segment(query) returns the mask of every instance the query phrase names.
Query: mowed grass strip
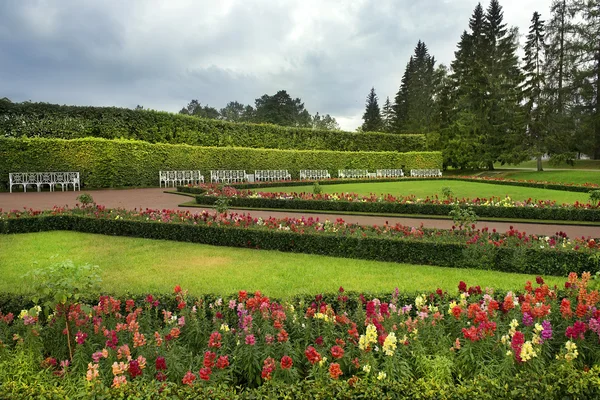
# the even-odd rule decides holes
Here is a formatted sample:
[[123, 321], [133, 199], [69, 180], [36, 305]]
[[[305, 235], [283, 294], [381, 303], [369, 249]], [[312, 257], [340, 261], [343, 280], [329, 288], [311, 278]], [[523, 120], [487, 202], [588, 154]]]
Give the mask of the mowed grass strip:
[[[436, 195], [443, 199], [442, 188], [449, 187], [457, 198], [487, 198], [494, 196], [503, 198], [507, 196], [516, 201], [522, 201], [530, 198], [536, 200], [554, 200], [560, 203], [588, 202], [590, 196], [586, 193], [582, 193], [504, 185], [497, 185], [485, 183], [445, 180], [423, 181], [406, 181], [386, 182], [358, 183], [327, 185], [321, 185], [324, 193], [354, 193], [365, 195], [372, 193], [379, 195], [383, 194], [402, 195], [414, 195], [418, 198], [432, 197]], [[312, 184], [307, 186], [261, 188], [256, 191], [275, 192], [313, 192]]]
[[[101, 266], [102, 289], [110, 293], [169, 293], [175, 285], [179, 284], [194, 294], [211, 293], [228, 294], [241, 290], [259, 290], [270, 296], [284, 298], [301, 293], [335, 292], [341, 286], [351, 291], [392, 292], [396, 286], [403, 292], [432, 291], [439, 287], [454, 293], [461, 279], [469, 284], [504, 289], [521, 289], [527, 280], [533, 280], [535, 276], [498, 272], [359, 260], [261, 250], [222, 247], [167, 241], [98, 235], [63, 231], [0, 236], [0, 292], [28, 292], [29, 284], [22, 276], [29, 271], [69, 259], [78, 265], [87, 263]], [[566, 279], [558, 277], [544, 277], [549, 284], [562, 285]]]
[[[500, 176], [508, 179], [529, 180], [543, 181], [563, 183], [573, 183], [578, 184], [591, 183], [600, 184], [600, 172], [571, 170], [572, 171], [543, 171], [539, 172], [535, 171], [516, 171], [504, 171]], [[499, 175], [490, 175], [494, 177]]]

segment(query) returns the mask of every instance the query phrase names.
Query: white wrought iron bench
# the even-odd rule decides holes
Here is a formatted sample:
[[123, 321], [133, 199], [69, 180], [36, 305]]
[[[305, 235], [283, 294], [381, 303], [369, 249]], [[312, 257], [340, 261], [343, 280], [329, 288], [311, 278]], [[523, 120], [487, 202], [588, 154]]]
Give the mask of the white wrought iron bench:
[[410, 175], [412, 177], [442, 177], [442, 173], [440, 169], [412, 169]]
[[241, 182], [245, 182], [249, 180], [248, 174], [243, 170], [211, 170], [211, 183], [226, 183]]
[[326, 179], [330, 179], [331, 177], [328, 171], [326, 170], [300, 170], [300, 180], [313, 180]]
[[369, 177], [369, 173], [368, 170], [364, 169], [340, 169], [342, 170], [338, 170], [338, 177], [341, 178], [365, 178]]
[[192, 184], [197, 184], [204, 183], [204, 177], [200, 170], [183, 170], [179, 171], [159, 171], [159, 187], [162, 187], [163, 183], [165, 187], [172, 186], [174, 187], [179, 185]]
[[291, 176], [287, 170], [255, 170], [255, 181], [274, 181], [287, 180], [291, 180]]
[[9, 191], [12, 193], [13, 186], [22, 186], [25, 193], [28, 185], [35, 186], [39, 193], [44, 185], [49, 187], [50, 191], [54, 191], [56, 186], [60, 185], [62, 190], [69, 189], [69, 185], [73, 186], [73, 190], [80, 190], [80, 172], [20, 172], [18, 173], [9, 173]]
[[404, 177], [404, 174], [402, 169], [380, 169], [378, 170], [377, 171], [377, 177], [391, 178]]

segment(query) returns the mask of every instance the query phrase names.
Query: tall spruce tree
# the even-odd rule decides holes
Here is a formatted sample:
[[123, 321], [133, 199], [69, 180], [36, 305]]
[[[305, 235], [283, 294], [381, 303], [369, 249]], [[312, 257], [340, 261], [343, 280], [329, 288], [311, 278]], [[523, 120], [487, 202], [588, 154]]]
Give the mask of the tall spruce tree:
[[402, 79], [401, 86], [396, 96], [396, 102], [394, 108], [396, 116], [395, 121], [395, 130], [400, 132], [421, 133], [429, 132], [432, 128], [433, 112], [434, 73], [435, 59], [429, 53], [426, 44], [419, 40], [415, 49], [414, 56], [411, 57], [408, 63]]
[[523, 70], [525, 79], [522, 87], [525, 104], [525, 112], [527, 128], [527, 137], [532, 153], [537, 158], [537, 170], [542, 172], [542, 155], [548, 151], [545, 145], [545, 134], [547, 129], [547, 125], [544, 116], [545, 101], [544, 97], [545, 73], [544, 69], [546, 48], [545, 39], [544, 22], [538, 12], [534, 12], [531, 23], [524, 50], [525, 54]]
[[573, 32], [574, 27], [573, 16], [569, 9], [569, 4], [567, 0], [553, 0], [551, 7], [551, 17], [546, 26], [546, 41], [547, 47], [545, 69], [546, 76], [545, 95], [547, 100], [546, 115], [547, 123], [546, 143], [547, 149], [553, 160], [560, 161], [568, 161], [574, 159], [575, 143], [575, 130], [572, 109], [574, 99], [573, 88], [574, 52], [573, 41], [574, 37]]
[[383, 127], [383, 131], [388, 133], [392, 131], [393, 125], [394, 112], [392, 103], [390, 101], [389, 96], [387, 96], [382, 111]]
[[577, 146], [579, 151], [586, 153], [596, 159], [600, 159], [600, 0], [572, 0], [570, 9], [571, 13], [576, 15], [580, 22], [574, 25], [574, 45], [575, 63], [574, 78], [575, 100], [574, 109], [577, 126]]
[[377, 96], [373, 87], [370, 91], [367, 97], [366, 104], [366, 108], [362, 118], [364, 122], [361, 127], [363, 132], [378, 132], [382, 131], [383, 127], [383, 121], [378, 103]]

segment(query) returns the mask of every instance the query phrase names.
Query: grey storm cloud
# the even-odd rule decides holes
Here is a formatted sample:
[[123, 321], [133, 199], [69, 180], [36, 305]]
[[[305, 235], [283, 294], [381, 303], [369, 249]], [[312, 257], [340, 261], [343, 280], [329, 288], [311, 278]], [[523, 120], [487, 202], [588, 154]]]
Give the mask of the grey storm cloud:
[[[328, 113], [336, 117], [344, 129], [353, 130], [359, 125], [367, 92], [374, 86], [382, 103], [397, 91], [404, 68], [418, 40], [423, 40], [439, 62], [449, 65], [461, 34], [466, 28], [476, 0], [226, 0], [218, 1], [192, 0], [54, 0], [7, 1], [0, 2], [0, 97], [7, 97], [14, 101], [41, 101], [64, 104], [134, 107], [138, 104], [158, 110], [177, 111], [192, 99], [219, 108], [234, 100], [249, 104], [262, 95], [284, 89], [293, 96], [301, 98], [310, 112]], [[505, 13], [505, 21], [525, 34], [533, 11], [539, 11], [546, 18], [550, 2], [546, 0], [501, 0]]]

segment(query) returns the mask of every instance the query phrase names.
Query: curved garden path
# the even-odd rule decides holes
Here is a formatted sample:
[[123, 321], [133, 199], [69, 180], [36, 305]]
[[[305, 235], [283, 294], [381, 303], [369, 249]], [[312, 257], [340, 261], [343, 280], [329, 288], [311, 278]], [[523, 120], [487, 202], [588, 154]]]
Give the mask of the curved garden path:
[[[74, 206], [77, 202], [76, 197], [83, 192], [91, 194], [96, 202], [109, 208], [143, 209], [147, 208], [158, 209], [173, 209], [195, 211], [200, 211], [200, 208], [177, 207], [183, 202], [190, 201], [186, 197], [165, 193], [163, 188], [99, 190], [76, 192], [56, 192], [0, 193], [0, 209], [5, 211], [25, 208], [40, 209], [47, 209], [56, 206]], [[302, 216], [333, 220], [341, 218], [348, 222], [357, 223], [364, 225], [383, 225], [386, 221], [390, 224], [399, 224], [411, 226], [418, 226], [422, 223], [424, 227], [439, 228], [450, 228], [453, 224], [451, 220], [367, 216], [310, 213], [262, 211], [252, 210], [248, 211], [231, 209], [231, 211], [246, 212], [256, 217], [269, 217]], [[592, 226], [537, 224], [516, 222], [512, 223], [489, 221], [481, 221], [476, 224], [478, 228], [488, 227], [503, 232], [509, 230], [511, 225], [519, 230], [540, 235], [551, 235], [560, 231], [564, 232], [570, 237], [600, 237], [600, 226]]]

